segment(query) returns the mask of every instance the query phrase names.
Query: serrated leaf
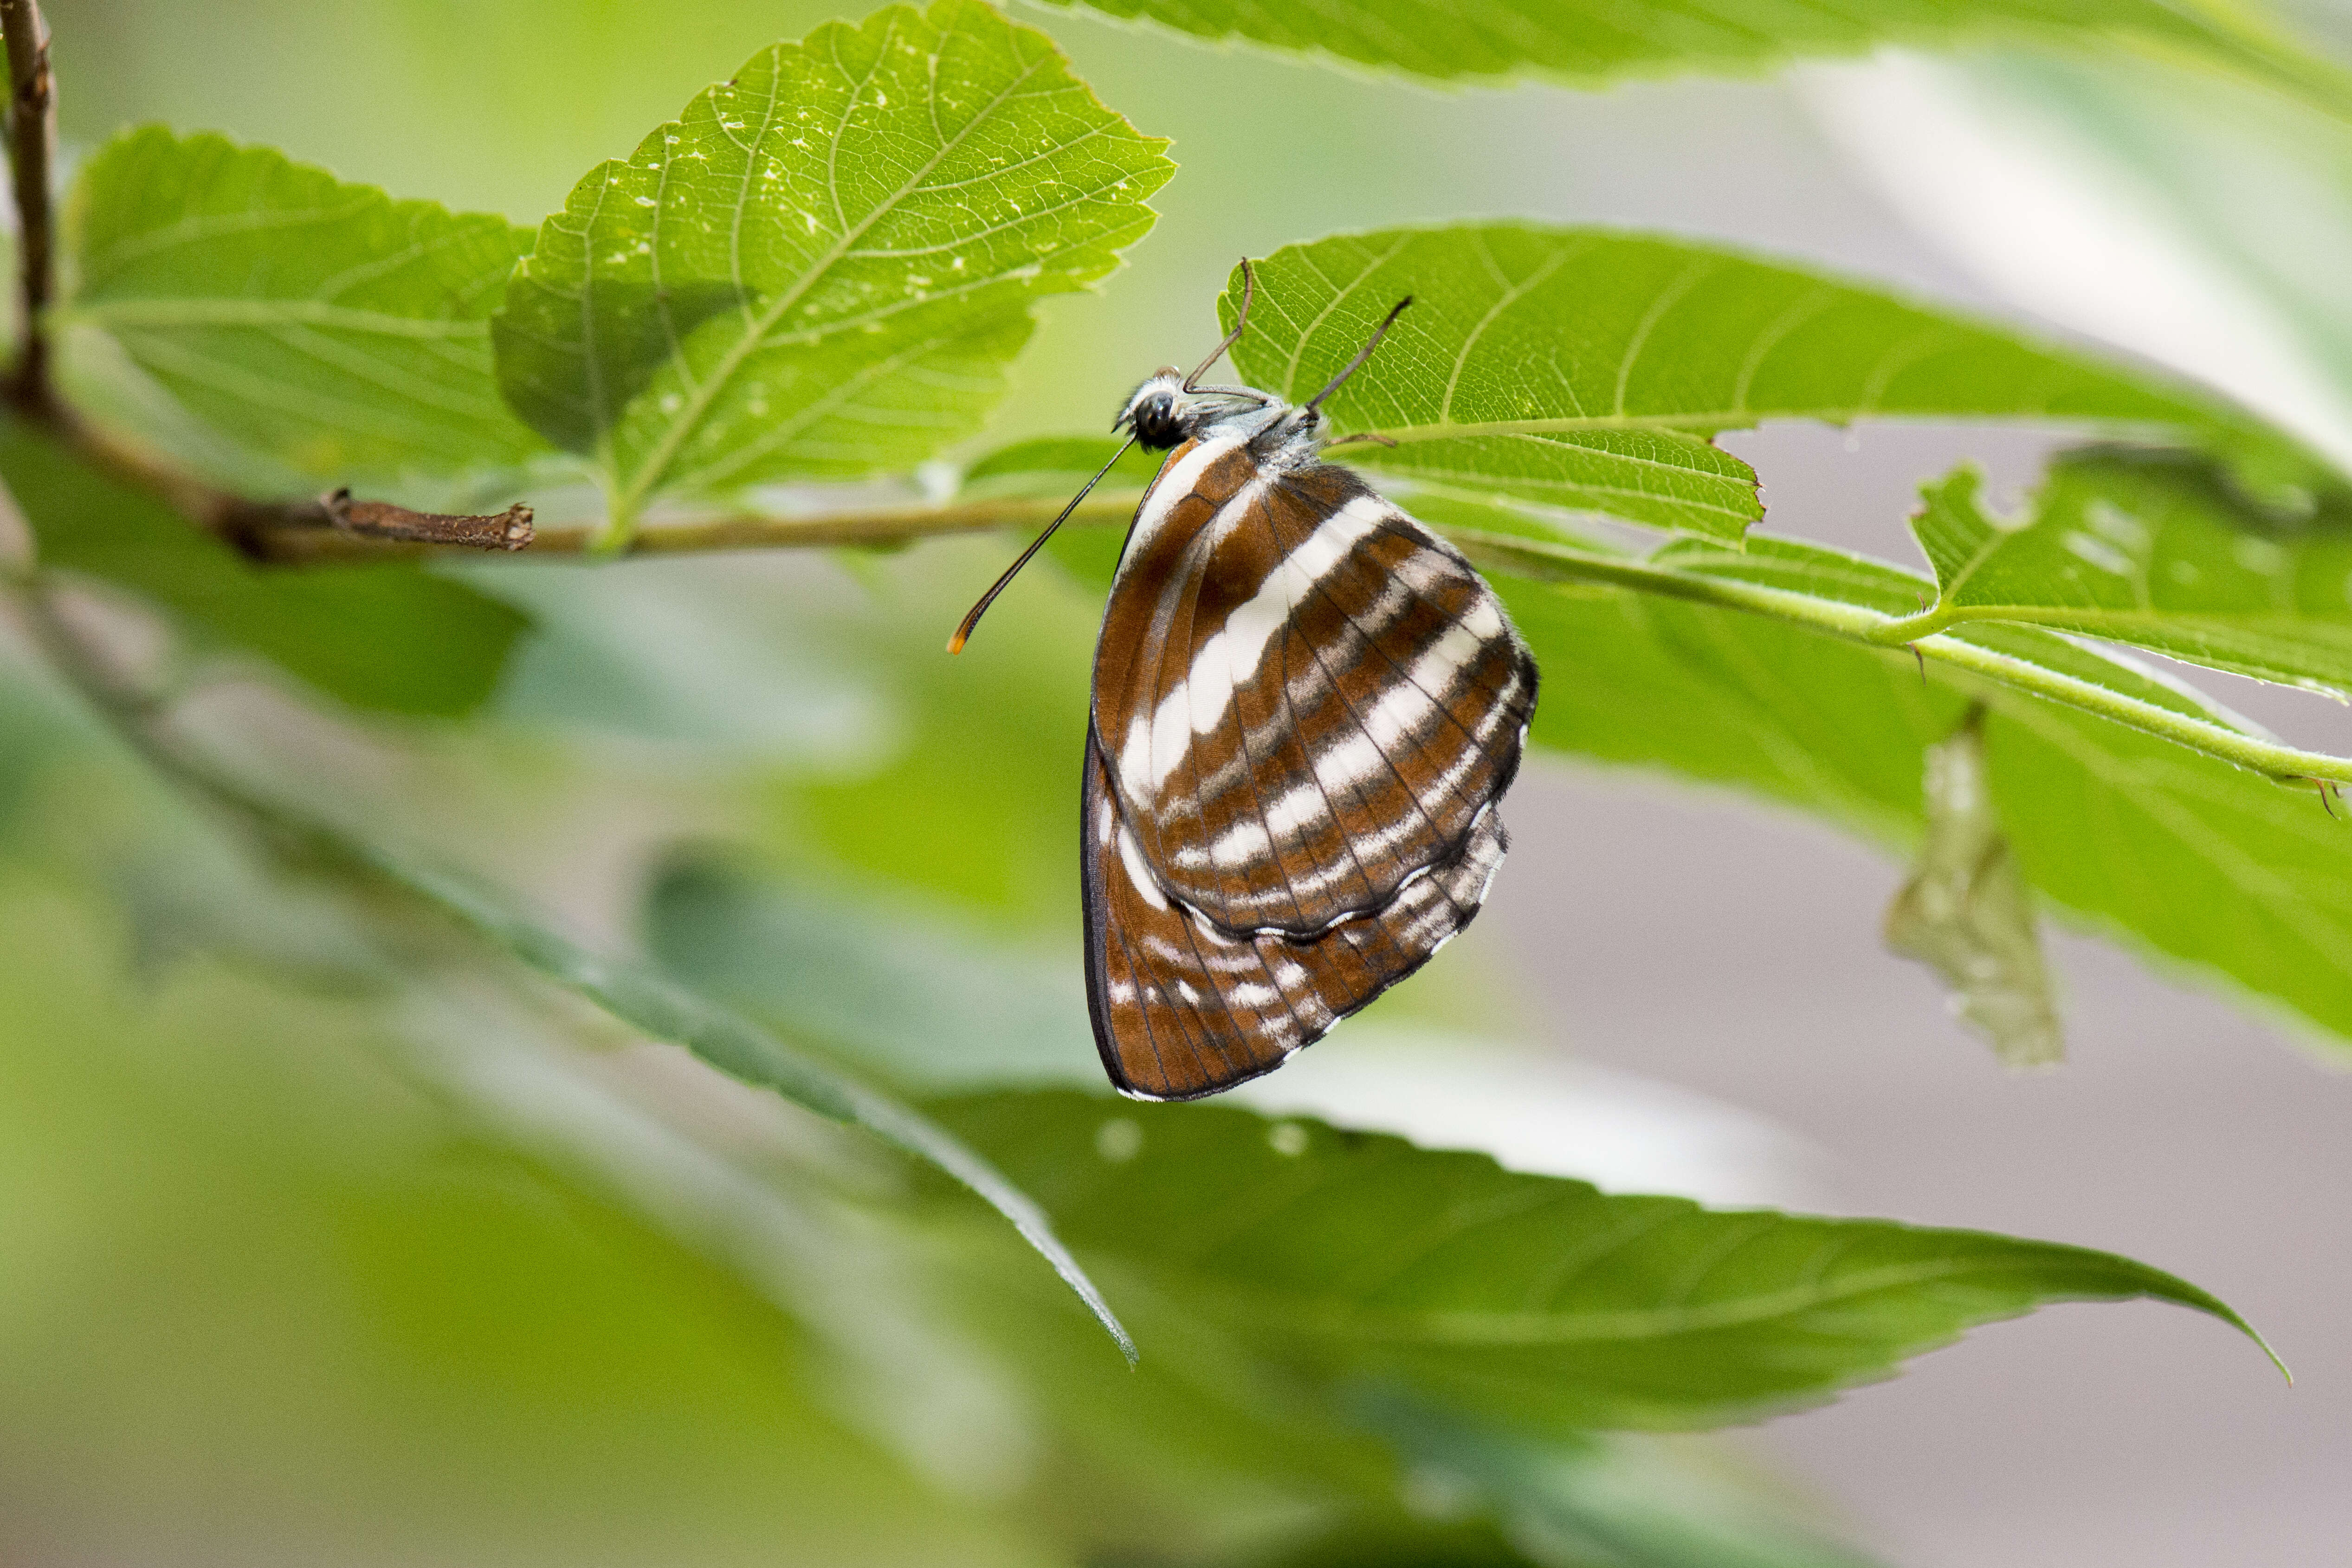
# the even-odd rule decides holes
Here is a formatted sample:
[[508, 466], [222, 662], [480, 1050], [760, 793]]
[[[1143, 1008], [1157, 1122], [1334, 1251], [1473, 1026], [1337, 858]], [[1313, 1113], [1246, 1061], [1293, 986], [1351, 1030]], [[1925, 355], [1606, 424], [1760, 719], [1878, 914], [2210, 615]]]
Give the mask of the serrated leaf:
[[1898, 893], [1885, 915], [1885, 937], [1892, 950], [1936, 967], [1948, 985], [1955, 1012], [1990, 1042], [2002, 1064], [2019, 1071], [2056, 1065], [2063, 1054], [2063, 1033], [2033, 915], [2032, 897], [1995, 808], [1990, 786], [1979, 710], [1948, 738], [1927, 750], [1925, 778], [1926, 832], [1911, 878]]
[[2339, 695], [2352, 695], [2352, 508], [2333, 494], [2316, 497], [2300, 516], [2246, 498], [2210, 465], [2185, 455], [2092, 451], [2071, 454], [2055, 464], [2019, 522], [1996, 518], [1981, 504], [1979, 476], [1966, 467], [1927, 487], [1912, 529], [1938, 578], [1937, 618], [2026, 622], [2122, 642], [2213, 668]]
[[488, 319], [530, 234], [494, 215], [453, 214], [428, 201], [399, 201], [261, 148], [150, 127], [117, 136], [85, 168], [68, 209], [74, 285], [61, 320], [100, 329], [199, 420], [244, 447], [308, 474], [347, 480], [368, 475], [453, 474], [516, 464], [544, 445], [509, 412], [493, 376]]
[[[1256, 266], [1258, 296], [1234, 359], [1247, 382], [1297, 402], [1313, 396], [1353, 357], [1388, 310], [1408, 294], [1414, 299], [1370, 361], [1325, 404], [1337, 432], [1375, 434], [1399, 444], [1347, 448], [1347, 461], [1429, 485], [1492, 494], [1732, 541], [1762, 514], [1754, 471], [1708, 438], [1769, 419], [1956, 418], [2045, 421], [2239, 446], [2263, 441], [2243, 416], [2197, 393], [1856, 285], [1707, 246], [1596, 230], [1492, 224], [1346, 235], [1283, 248]], [[1219, 306], [1228, 327], [1239, 304], [1238, 269]]]
[[[2331, 819], [2317, 799], [2147, 733], [2008, 687], [1968, 680], [1932, 662], [1923, 673], [1904, 649], [1874, 649], [1757, 614], [1633, 593], [1570, 597], [1525, 580], [1496, 579], [1514, 620], [1547, 670], [1576, 673], [1548, 683], [1531, 733], [1538, 746], [1612, 763], [1654, 768], [1746, 791], [1817, 814], [1907, 856], [1923, 834], [1923, 754], [1958, 725], [1969, 700], [1987, 700], [1986, 747], [1992, 796], [2029, 884], [2063, 918], [2106, 936], [2182, 977], [2250, 995], [2301, 1017], [2341, 1049], [2352, 1036], [2352, 826]], [[2118, 685], [2133, 670], [2034, 627], [1969, 629], [2000, 646], [2095, 660]], [[2146, 701], [2179, 689], [2140, 672]]]
[[1145, 200], [1173, 171], [1161, 148], [1097, 101], [1042, 33], [1012, 24], [981, 0], [941, 0], [924, 12], [899, 5], [763, 50], [622, 160], [598, 165], [547, 222], [496, 323], [500, 379], [518, 410], [557, 444], [596, 457], [624, 526], [657, 492], [720, 490], [782, 477], [835, 478], [909, 467], [976, 426], [1002, 390], [1002, 369], [1028, 337], [1034, 301], [1099, 279], [1153, 221]]
[[97, 578], [142, 596], [177, 619], [200, 651], [258, 656], [346, 704], [394, 714], [453, 716], [471, 712], [490, 695], [528, 621], [519, 612], [457, 581], [430, 574], [414, 560], [309, 571], [255, 566], [152, 497], [89, 470], [44, 438], [13, 423], [0, 424], [0, 471], [33, 523], [44, 565]]
[[1210, 1319], [1273, 1362], [1338, 1389], [1390, 1384], [1446, 1409], [1531, 1429], [1709, 1427], [1824, 1400], [1978, 1324], [2061, 1301], [2154, 1298], [2200, 1310], [2252, 1334], [2230, 1309], [2197, 1288], [2146, 1265], [2086, 1249], [1884, 1222], [1709, 1211], [1684, 1199], [1604, 1195], [1584, 1183], [1507, 1172], [1484, 1155], [1419, 1149], [1405, 1141], [1210, 1106], [1124, 1105], [1067, 1092], [1001, 1093], [934, 1104], [934, 1113], [1036, 1196], [1074, 1246], [1109, 1270]]
[[2020, 43], [2186, 53], [2300, 94], [2332, 102], [2343, 89], [2333, 70], [2281, 39], [2220, 13], [2145, 0], [1972, 0], [1928, 5], [1885, 0], [1832, 7], [1789, 6], [1768, 0], [1512, 0], [1472, 9], [1432, 0], [1359, 0], [1345, 7], [1289, 8], [1223, 0], [1045, 0], [1129, 19], [1148, 19], [1210, 41], [1245, 41], [1271, 48], [1447, 80], [1532, 74], [1592, 88], [1621, 79], [1689, 71], [1755, 71], [1806, 57], [1858, 55], [1884, 46], [1933, 48]]

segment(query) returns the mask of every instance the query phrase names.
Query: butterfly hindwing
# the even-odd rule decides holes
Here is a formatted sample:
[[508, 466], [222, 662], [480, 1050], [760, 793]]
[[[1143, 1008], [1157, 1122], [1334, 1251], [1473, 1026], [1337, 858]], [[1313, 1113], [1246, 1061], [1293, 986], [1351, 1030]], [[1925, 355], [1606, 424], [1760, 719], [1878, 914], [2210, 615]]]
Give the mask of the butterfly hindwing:
[[1113, 1082], [1125, 1092], [1153, 1099], [1197, 1098], [1263, 1074], [1413, 970], [1474, 917], [1507, 844], [1492, 808], [1482, 813], [1454, 856], [1411, 878], [1381, 911], [1341, 922], [1315, 938], [1299, 940], [1271, 933], [1244, 937], [1228, 932], [1160, 888], [1127, 821], [1101, 748], [1089, 730], [1086, 758], [1082, 854], [1089, 1001], [1099, 1052]]

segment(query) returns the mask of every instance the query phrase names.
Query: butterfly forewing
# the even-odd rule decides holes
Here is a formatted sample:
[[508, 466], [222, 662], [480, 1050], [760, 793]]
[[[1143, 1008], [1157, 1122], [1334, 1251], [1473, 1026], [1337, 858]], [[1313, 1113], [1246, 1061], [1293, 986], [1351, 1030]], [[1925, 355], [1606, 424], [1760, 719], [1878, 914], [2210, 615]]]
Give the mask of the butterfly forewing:
[[1086, 758], [1083, 844], [1087, 979], [1098, 1048], [1113, 1083], [1126, 1092], [1160, 1099], [1194, 1098], [1263, 1074], [1415, 968], [1475, 915], [1507, 844], [1493, 810], [1484, 811], [1452, 858], [1422, 870], [1381, 911], [1342, 922], [1314, 938], [1299, 940], [1275, 934], [1237, 936], [1166, 894], [1153, 879], [1125, 817], [1104, 754], [1090, 735]]
[[1465, 560], [1345, 469], [1317, 463], [1278, 470], [1262, 465], [1245, 444], [1228, 439], [1180, 446], [1139, 509], [1107, 616], [1097, 662], [1094, 714], [1108, 779], [1137, 853], [1157, 888], [1237, 936], [1267, 931], [1305, 937], [1386, 907], [1411, 880], [1456, 858], [1515, 769], [1535, 694], [1535, 669], [1492, 593]]

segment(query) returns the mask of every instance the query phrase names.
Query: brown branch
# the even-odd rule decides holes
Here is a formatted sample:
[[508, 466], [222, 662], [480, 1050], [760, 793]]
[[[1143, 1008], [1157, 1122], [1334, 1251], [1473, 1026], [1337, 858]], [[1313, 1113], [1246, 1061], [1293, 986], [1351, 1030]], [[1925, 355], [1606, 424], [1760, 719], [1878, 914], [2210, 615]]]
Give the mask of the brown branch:
[[53, 210], [49, 181], [55, 141], [55, 96], [48, 57], [49, 34], [36, 0], [0, 0], [0, 37], [5, 38], [11, 91], [5, 119], [18, 224], [18, 352], [5, 386], [7, 400], [25, 410], [45, 408], [54, 403], [47, 318], [53, 293], [55, 269]]
[[533, 508], [519, 502], [496, 515], [450, 515], [418, 512], [387, 503], [355, 500], [348, 488], [341, 488], [320, 498], [318, 505], [332, 526], [355, 538], [487, 549], [518, 550], [530, 545], [534, 540]]
[[[624, 553], [630, 555], [693, 553], [849, 545], [886, 546], [939, 535], [1043, 526], [1061, 508], [1061, 501], [1047, 497], [912, 507], [873, 509], [798, 518], [740, 515], [666, 523], [652, 520], [636, 530]], [[261, 522], [247, 549], [258, 559], [292, 564], [350, 562], [448, 548], [455, 540], [390, 544], [320, 526], [316, 517], [299, 519], [280, 516]], [[593, 524], [566, 524], [533, 530], [530, 554], [585, 555], [593, 549], [602, 531]], [[1126, 522], [1140, 493], [1090, 497], [1069, 519], [1076, 524]], [[456, 519], [470, 524], [491, 524], [510, 514], [499, 517]]]

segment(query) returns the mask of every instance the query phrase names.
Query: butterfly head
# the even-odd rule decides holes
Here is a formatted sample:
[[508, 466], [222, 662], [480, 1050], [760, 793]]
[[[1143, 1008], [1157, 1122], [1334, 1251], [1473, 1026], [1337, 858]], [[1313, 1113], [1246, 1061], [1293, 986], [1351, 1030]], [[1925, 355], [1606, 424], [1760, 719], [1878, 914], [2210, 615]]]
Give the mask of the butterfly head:
[[1181, 370], [1165, 366], [1136, 389], [1113, 423], [1113, 431], [1130, 430], [1137, 444], [1151, 451], [1168, 451], [1237, 418], [1246, 419], [1254, 429], [1266, 426], [1276, 413], [1298, 413], [1267, 394], [1247, 389], [1191, 386]]
[[1167, 451], [1197, 435], [1207, 412], [1198, 395], [1186, 391], [1182, 372], [1172, 367], [1164, 367], [1137, 388], [1114, 423], [1113, 430], [1131, 429], [1138, 443], [1150, 451]]

